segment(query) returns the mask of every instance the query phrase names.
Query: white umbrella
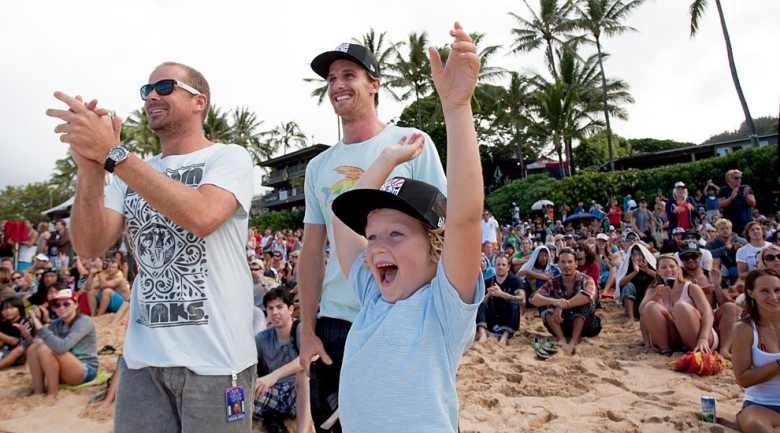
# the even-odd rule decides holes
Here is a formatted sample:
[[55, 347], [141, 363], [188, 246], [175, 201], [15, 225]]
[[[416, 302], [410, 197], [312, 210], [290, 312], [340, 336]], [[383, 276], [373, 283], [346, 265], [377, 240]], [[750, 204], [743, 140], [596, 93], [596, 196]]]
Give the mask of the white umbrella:
[[534, 210], [541, 210], [543, 206], [547, 205], [551, 205], [555, 204], [552, 201], [543, 199], [536, 202], [532, 205], [531, 209]]

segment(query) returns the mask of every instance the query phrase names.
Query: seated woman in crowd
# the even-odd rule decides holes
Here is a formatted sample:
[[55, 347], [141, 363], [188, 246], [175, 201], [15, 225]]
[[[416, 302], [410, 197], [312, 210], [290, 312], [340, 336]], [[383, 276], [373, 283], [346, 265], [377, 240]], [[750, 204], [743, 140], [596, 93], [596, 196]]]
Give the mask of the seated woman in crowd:
[[51, 308], [58, 313], [59, 318], [53, 321], [48, 327], [44, 327], [35, 314], [29, 314], [28, 318], [38, 332], [34, 341], [32, 339], [30, 326], [26, 324], [20, 327], [26, 350], [30, 370], [33, 380], [33, 392], [40, 395], [46, 388], [48, 397], [56, 397], [61, 382], [74, 386], [94, 379], [97, 374], [98, 361], [97, 352], [97, 334], [92, 318], [82, 314], [78, 307], [75, 292], [69, 289], [60, 291], [49, 303]]
[[759, 254], [762, 249], [771, 244], [765, 240], [767, 236], [761, 223], [754, 221], [750, 221], [746, 226], [743, 233], [748, 243], [739, 249], [736, 254], [736, 258], [738, 273], [740, 278], [746, 278], [747, 273], [757, 268]]
[[534, 251], [530, 258], [515, 275], [520, 278], [526, 297], [527, 301], [533, 293], [539, 289], [548, 281], [554, 277], [560, 275], [558, 267], [553, 264], [550, 249], [546, 246], [539, 246]]
[[704, 293], [700, 287], [683, 279], [683, 274], [673, 255], [661, 255], [657, 260], [658, 272], [655, 282], [648, 290], [640, 306], [640, 313], [649, 334], [651, 343], [663, 354], [669, 356], [676, 350], [682, 350], [684, 346], [688, 351], [709, 353], [718, 349], [719, 341], [718, 335], [714, 329], [714, 313]]
[[[626, 253], [627, 257], [623, 262], [616, 275], [617, 284], [615, 294], [615, 299], [624, 309], [628, 317], [623, 327], [631, 326], [635, 321], [641, 317], [639, 306], [644, 298], [647, 291], [656, 278], [656, 260], [649, 250], [640, 244], [633, 244]], [[644, 324], [642, 328], [646, 343], [648, 342]]]
[[608, 292], [615, 286], [617, 271], [622, 263], [622, 254], [613, 254], [613, 249], [609, 237], [605, 234], [601, 233], [596, 236], [595, 248], [595, 252], [599, 259], [598, 261], [600, 273], [600, 277], [598, 283], [602, 292]]
[[24, 348], [21, 344], [21, 333], [19, 327], [28, 322], [24, 316], [24, 306], [20, 298], [14, 296], [3, 300], [0, 304], [0, 311], [2, 314], [2, 321], [0, 321], [0, 339], [2, 358], [0, 361], [0, 369], [4, 369], [11, 366], [24, 364], [26, 359]]
[[771, 268], [780, 271], [780, 246], [774, 244], [770, 244], [760, 251], [759, 262], [757, 268], [760, 269]]
[[737, 424], [742, 432], [762, 432], [777, 431], [780, 426], [780, 316], [776, 299], [780, 298], [780, 272], [774, 269], [761, 269], [748, 274], [745, 284], [746, 303], [742, 318], [734, 327], [734, 336], [732, 364], [736, 382], [746, 389], [742, 409], [736, 416]]

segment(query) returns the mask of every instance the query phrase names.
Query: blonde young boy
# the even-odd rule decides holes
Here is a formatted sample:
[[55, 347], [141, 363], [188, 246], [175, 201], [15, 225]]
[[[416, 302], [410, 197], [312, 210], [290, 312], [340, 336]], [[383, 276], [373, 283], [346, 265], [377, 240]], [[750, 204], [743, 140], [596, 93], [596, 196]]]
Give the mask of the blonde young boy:
[[[340, 420], [344, 431], [397, 431], [399, 425], [419, 431], [458, 431], [458, 400], [455, 385], [455, 377], [462, 354], [474, 339], [476, 312], [486, 290], [479, 272], [481, 228], [480, 221], [483, 199], [481, 171], [470, 102], [476, 82], [480, 64], [472, 40], [456, 22], [451, 34], [455, 39], [445, 68], [436, 49], [429, 49], [433, 79], [442, 101], [448, 136], [448, 199], [434, 187], [423, 182], [404, 178], [385, 180], [395, 166], [412, 159], [422, 152], [423, 138], [417, 134], [385, 149], [352, 190], [338, 197], [332, 204], [335, 241], [342, 269], [362, 306], [347, 339], [341, 376], [339, 400]], [[441, 240], [446, 212], [447, 241]]]

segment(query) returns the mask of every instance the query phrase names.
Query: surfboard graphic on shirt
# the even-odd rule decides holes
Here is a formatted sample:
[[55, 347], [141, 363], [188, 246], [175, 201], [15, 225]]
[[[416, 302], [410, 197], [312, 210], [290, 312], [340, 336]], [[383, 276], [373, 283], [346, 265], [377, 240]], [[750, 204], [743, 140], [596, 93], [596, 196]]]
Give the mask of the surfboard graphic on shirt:
[[325, 195], [325, 199], [327, 203], [331, 203], [339, 195], [352, 189], [364, 172], [362, 168], [351, 166], [339, 166], [332, 170], [345, 176], [345, 178], [338, 181], [330, 187], [323, 187], [322, 191]]

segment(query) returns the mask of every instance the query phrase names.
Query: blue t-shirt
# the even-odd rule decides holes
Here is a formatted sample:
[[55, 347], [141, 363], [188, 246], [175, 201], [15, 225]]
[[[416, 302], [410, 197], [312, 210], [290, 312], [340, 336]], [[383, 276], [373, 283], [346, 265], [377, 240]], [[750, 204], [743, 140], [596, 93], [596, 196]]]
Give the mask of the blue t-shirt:
[[474, 302], [470, 304], [463, 303], [457, 292], [447, 279], [443, 267], [443, 259], [439, 260], [436, 277], [409, 297], [393, 304], [385, 301], [370, 271], [363, 267], [364, 252], [353, 264], [348, 280], [350, 289], [354, 290], [361, 304], [361, 309], [350, 330], [346, 343], [340, 381], [339, 400], [340, 420], [344, 431], [377, 432], [394, 432], [398, 429], [431, 432], [457, 431], [459, 406], [455, 383], [455, 376], [463, 354], [473, 341], [475, 335], [477, 310], [484, 297], [485, 288], [481, 273], [476, 277]]
[[708, 194], [705, 198], [705, 206], [707, 211], [716, 210], [720, 209], [719, 208], [717, 195], [712, 195]]

